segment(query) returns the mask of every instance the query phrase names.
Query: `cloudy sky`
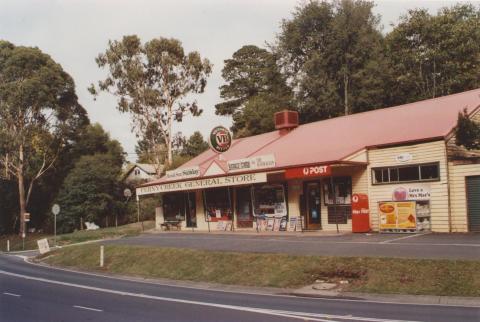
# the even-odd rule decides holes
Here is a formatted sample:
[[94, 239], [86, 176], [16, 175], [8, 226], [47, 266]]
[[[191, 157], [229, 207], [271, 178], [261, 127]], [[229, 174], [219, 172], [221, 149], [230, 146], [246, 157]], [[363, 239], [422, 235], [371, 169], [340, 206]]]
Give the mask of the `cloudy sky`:
[[[199, 129], [205, 136], [214, 125], [231, 126], [231, 118], [215, 116], [214, 105], [220, 101], [218, 88], [223, 82], [221, 75], [224, 60], [243, 45], [250, 44], [264, 46], [266, 41], [272, 42], [279, 31], [279, 26], [282, 19], [289, 18], [296, 5], [303, 2], [296, 0], [134, 0], [55, 0], [0, 0], [0, 38], [12, 42], [17, 45], [36, 46], [53, 57], [75, 80], [80, 103], [87, 109], [92, 122], [99, 122], [113, 137], [121, 142], [131, 161], [135, 161], [134, 148], [137, 138], [131, 133], [129, 116], [118, 112], [115, 107], [116, 99], [103, 92], [95, 102], [86, 89], [91, 83], [99, 80], [104, 74], [95, 64], [94, 59], [99, 53], [105, 50], [109, 39], [120, 39], [123, 35], [138, 34], [144, 42], [158, 36], [173, 37], [181, 40], [186, 51], [196, 50], [213, 63], [214, 67], [204, 94], [196, 97], [204, 111], [203, 116], [196, 118], [190, 117], [176, 126], [176, 130], [188, 135]], [[440, 7], [452, 5], [456, 1], [398, 0], [376, 0], [375, 13], [381, 15], [385, 33], [389, 30], [391, 24], [396, 22], [399, 16], [411, 8], [420, 7], [427, 8], [434, 14]], [[477, 6], [480, 1], [473, 1]]]

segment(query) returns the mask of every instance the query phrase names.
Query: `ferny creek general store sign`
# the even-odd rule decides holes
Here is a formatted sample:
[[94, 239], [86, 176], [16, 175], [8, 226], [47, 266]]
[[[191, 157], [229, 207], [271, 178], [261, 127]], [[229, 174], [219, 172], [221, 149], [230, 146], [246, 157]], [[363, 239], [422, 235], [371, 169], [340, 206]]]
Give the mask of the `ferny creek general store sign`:
[[228, 176], [215, 178], [202, 179], [179, 182], [160, 184], [144, 187], [140, 187], [136, 189], [137, 196], [159, 193], [168, 192], [200, 189], [220, 187], [248, 184], [267, 182], [267, 177], [266, 173], [251, 173], [253, 174], [248, 174], [232, 176]]

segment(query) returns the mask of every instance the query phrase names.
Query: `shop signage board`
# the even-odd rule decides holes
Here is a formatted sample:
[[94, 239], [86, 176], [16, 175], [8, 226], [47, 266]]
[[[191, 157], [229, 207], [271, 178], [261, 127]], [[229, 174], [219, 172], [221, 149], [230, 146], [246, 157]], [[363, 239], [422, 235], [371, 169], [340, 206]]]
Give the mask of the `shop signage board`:
[[225, 152], [230, 148], [232, 141], [232, 136], [229, 130], [226, 128], [222, 126], [216, 126], [216, 127], [212, 129], [211, 133], [210, 133], [208, 142], [212, 150], [216, 152], [217, 153], [221, 153]]
[[394, 186], [392, 189], [392, 200], [395, 201], [418, 200], [431, 200], [431, 188], [429, 184], [406, 184], [401, 186]]
[[310, 166], [294, 168], [287, 169], [285, 172], [285, 178], [287, 179], [304, 178], [313, 177], [326, 176], [330, 176], [331, 174], [331, 167], [328, 165], [312, 165], [314, 166]]
[[253, 170], [269, 168], [273, 168], [276, 164], [275, 157], [272, 153], [268, 155], [257, 156], [249, 158], [233, 160], [227, 162], [228, 170], [230, 172], [236, 172]]
[[265, 172], [261, 173], [256, 173], [239, 175], [220, 177], [215, 178], [201, 179], [179, 182], [160, 184], [137, 188], [136, 192], [138, 196], [158, 193], [178, 191], [202, 189], [210, 188], [231, 186], [252, 184], [259, 183], [263, 183], [267, 181], [267, 176]]
[[414, 201], [400, 202], [393, 202], [387, 201], [385, 202], [379, 202], [380, 230], [394, 230], [392, 231], [401, 230], [405, 230], [409, 231], [416, 230], [416, 204]]
[[167, 178], [172, 180], [177, 179], [183, 179], [199, 177], [200, 175], [200, 169], [198, 166], [184, 168], [172, 170], [166, 172], [166, 176]]

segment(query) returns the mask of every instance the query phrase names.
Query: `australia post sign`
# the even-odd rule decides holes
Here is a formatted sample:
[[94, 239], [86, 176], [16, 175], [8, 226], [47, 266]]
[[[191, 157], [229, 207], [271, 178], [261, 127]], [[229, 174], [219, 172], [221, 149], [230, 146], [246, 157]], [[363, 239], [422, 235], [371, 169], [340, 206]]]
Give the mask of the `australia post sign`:
[[287, 169], [285, 172], [285, 179], [303, 178], [323, 176], [327, 176], [331, 175], [331, 167], [328, 165], [315, 165], [311, 166], [302, 167]]

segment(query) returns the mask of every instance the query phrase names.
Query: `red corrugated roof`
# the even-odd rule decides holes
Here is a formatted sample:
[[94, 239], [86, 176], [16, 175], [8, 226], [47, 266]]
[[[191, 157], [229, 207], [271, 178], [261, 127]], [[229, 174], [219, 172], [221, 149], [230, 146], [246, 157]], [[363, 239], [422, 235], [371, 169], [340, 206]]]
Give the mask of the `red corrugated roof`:
[[[446, 137], [456, 124], [458, 112], [464, 109], [471, 113], [480, 106], [480, 89], [465, 92], [393, 107], [380, 109], [311, 123], [300, 126], [284, 135], [277, 131], [235, 140], [229, 150], [223, 154], [219, 164], [232, 160], [270, 154], [275, 154], [276, 168], [281, 169], [301, 165], [320, 163], [337, 162], [356, 152], [368, 147], [399, 144], [409, 142], [439, 139]], [[180, 168], [195, 166], [200, 166], [202, 176], [214, 159], [218, 159], [218, 154], [208, 150], [185, 164]], [[164, 178], [147, 183], [149, 185], [167, 181]]]

